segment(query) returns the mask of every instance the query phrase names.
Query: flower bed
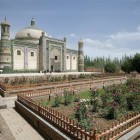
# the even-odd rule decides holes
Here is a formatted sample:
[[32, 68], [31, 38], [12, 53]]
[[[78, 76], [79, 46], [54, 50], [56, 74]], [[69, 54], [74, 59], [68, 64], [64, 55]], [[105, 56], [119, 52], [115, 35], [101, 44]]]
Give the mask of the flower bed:
[[128, 80], [126, 84], [115, 85], [106, 87], [103, 88], [105, 89], [97, 90], [93, 90], [90, 92], [82, 93], [77, 95], [73, 95], [73, 93], [67, 93], [67, 92], [61, 97], [57, 96], [53, 98], [49, 99], [40, 101], [39, 102], [45, 106], [53, 107], [54, 108], [58, 111], [63, 113], [64, 114], [77, 121], [81, 127], [90, 131], [94, 128], [93, 127], [97, 127], [104, 129], [111, 126], [112, 122], [116, 121], [123, 115], [125, 115], [132, 112], [139, 111], [140, 111], [140, 80], [139, 80], [132, 79]]

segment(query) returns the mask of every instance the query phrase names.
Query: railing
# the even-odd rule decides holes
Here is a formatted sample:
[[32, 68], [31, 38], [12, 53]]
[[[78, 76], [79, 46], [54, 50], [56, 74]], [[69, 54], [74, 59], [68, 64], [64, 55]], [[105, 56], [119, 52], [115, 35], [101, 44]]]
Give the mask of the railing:
[[87, 82], [88, 83], [94, 81], [100, 81], [98, 80], [102, 81], [105, 80], [105, 81], [109, 79], [119, 79], [123, 78], [119, 76], [114, 76], [114, 78], [106, 77], [102, 77], [103, 80], [100, 80], [100, 78], [98, 79], [99, 78], [91, 79], [93, 78], [87, 79], [81, 79], [79, 80], [75, 79], [77, 80], [65, 81], [53, 82], [49, 82], [34, 84], [27, 84], [23, 85], [25, 84], [15, 85], [9, 85], [1, 83], [0, 85], [0, 89], [1, 88], [6, 91], [6, 90], [10, 91], [8, 90], [15, 90], [21, 88], [19, 89], [33, 88], [39, 86], [50, 86], [60, 84], [58, 85], [62, 84], [60, 85], [67, 84], [75, 82], [73, 83], [78, 84], [80, 82]]
[[21, 96], [23, 95], [18, 95], [18, 101], [22, 103], [27, 107], [34, 111], [39, 115], [41, 116], [45, 119], [49, 121], [49, 122], [53, 124], [64, 132], [68, 134], [72, 137], [78, 140], [78, 139], [83, 140], [94, 140], [94, 135], [79, 127], [78, 123], [59, 112], [53, 109], [48, 107], [44, 107], [39, 105], [32, 100], [33, 99], [27, 98], [25, 95]]
[[114, 123], [111, 128], [108, 128], [108, 130], [103, 130], [105, 131], [100, 134], [96, 134], [96, 140], [113, 140], [118, 138], [126, 133], [130, 131], [136, 127], [140, 125], [140, 112], [136, 112], [131, 114], [125, 115], [121, 118], [120, 118], [118, 122]]
[[97, 88], [109, 85], [115, 84], [122, 83], [126, 82], [127, 78], [125, 77], [121, 77], [123, 78], [116, 78], [108, 79], [100, 80], [84, 82], [74, 83], [69, 84], [69, 86], [67, 85], [63, 86], [65, 85], [61, 86], [63, 85], [56, 87], [52, 87], [45, 89], [40, 89], [28, 92], [29, 91], [25, 92], [23, 93], [28, 95], [25, 95], [31, 97], [44, 95], [55, 94], [63, 93], [64, 91], [65, 90], [74, 92], [77, 91], [87, 90], [88, 88], [88, 90], [92, 88]]

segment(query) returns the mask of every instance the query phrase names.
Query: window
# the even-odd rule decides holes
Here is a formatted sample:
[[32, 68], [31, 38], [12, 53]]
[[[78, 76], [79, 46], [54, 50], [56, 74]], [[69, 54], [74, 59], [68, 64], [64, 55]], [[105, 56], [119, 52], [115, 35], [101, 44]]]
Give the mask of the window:
[[67, 59], [69, 59], [69, 56], [67, 56]]
[[75, 57], [73, 57], [73, 60], [75, 60]]
[[57, 56], [55, 56], [55, 60], [57, 60]]
[[34, 52], [31, 52], [31, 56], [34, 56]]
[[21, 51], [19, 50], [17, 50], [17, 55], [21, 55]]

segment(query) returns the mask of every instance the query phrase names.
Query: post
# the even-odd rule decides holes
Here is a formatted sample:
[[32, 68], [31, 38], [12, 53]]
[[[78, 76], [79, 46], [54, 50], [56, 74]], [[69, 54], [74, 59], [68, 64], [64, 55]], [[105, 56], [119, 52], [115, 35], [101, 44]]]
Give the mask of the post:
[[97, 129], [96, 127], [94, 130], [93, 136], [93, 140], [98, 140]]

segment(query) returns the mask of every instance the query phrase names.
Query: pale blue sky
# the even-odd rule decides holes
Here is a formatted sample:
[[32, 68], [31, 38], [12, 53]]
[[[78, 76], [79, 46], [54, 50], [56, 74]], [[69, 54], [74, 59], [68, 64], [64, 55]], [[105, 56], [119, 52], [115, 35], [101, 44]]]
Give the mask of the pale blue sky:
[[66, 36], [67, 40], [67, 47], [72, 48], [77, 48], [77, 43], [79, 39], [83, 39], [84, 43], [84, 50], [85, 54], [93, 57], [102, 56], [120, 57], [125, 55], [132, 55], [137, 52], [140, 52], [140, 0], [0, 0], [0, 21], [3, 21], [6, 15], [7, 19], [11, 24], [11, 38], [14, 38], [15, 34], [21, 29], [29, 25], [33, 16], [35, 18], [37, 26], [45, 31], [50, 36], [58, 38], [62, 38]]

